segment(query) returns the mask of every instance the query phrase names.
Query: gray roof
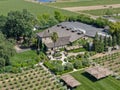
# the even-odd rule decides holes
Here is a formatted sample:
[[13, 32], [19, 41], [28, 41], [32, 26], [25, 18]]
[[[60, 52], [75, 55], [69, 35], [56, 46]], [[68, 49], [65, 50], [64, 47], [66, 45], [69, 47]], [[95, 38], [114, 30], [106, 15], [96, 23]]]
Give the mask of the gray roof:
[[[83, 24], [85, 23], [75, 22], [63, 22], [58, 25], [60, 25], [64, 27], [67, 27], [65, 28], [57, 27], [57, 25], [53, 26], [54, 27], [49, 28], [49, 33], [56, 32], [57, 32], [59, 37], [64, 37], [69, 35], [70, 37], [71, 35], [70, 40], [72, 42], [77, 39], [81, 37], [81, 35], [78, 35], [74, 32], [73, 34], [70, 30], [68, 31], [67, 32], [66, 28], [71, 29], [74, 31], [74, 30], [81, 31], [85, 31], [84, 35], [91, 37], [94, 37], [96, 33], [99, 33], [107, 35], [109, 34], [106, 32], [105, 31], [103, 28], [98, 28], [91, 25]], [[45, 31], [44, 32], [37, 34], [41, 37], [44, 37], [46, 33], [48, 34], [48, 32], [47, 33], [48, 30], [48, 29]]]
[[[59, 37], [63, 37], [70, 36], [69, 42], [70, 41], [71, 42], [75, 41], [80, 38], [84, 36], [83, 35], [79, 35], [75, 32], [71, 32], [70, 30], [66, 30], [66, 28], [57, 27], [57, 25], [54, 26], [44, 31], [37, 34], [39, 37], [46, 37], [50, 36], [53, 32], [57, 32], [58, 36]], [[67, 23], [67, 22], [66, 21], [66, 23]], [[70, 22], [69, 21], [69, 23], [70, 23]]]
[[64, 22], [60, 24], [63, 26], [65, 26], [73, 29], [80, 30], [84, 30], [86, 32], [85, 35], [91, 37], [93, 37], [97, 34], [95, 33], [100, 33], [104, 34], [108, 35], [107, 34], [103, 28], [98, 28], [91, 25], [86, 24], [79, 22]]
[[[97, 28], [91, 25], [84, 24], [79, 22], [63, 22], [59, 24], [45, 30], [44, 31], [37, 34], [38, 36], [43, 38], [46, 37], [50, 37], [53, 32], [57, 32], [59, 39], [57, 43], [56, 41], [56, 47], [63, 44], [64, 45], [69, 43], [67, 42], [73, 42], [80, 38], [84, 36], [93, 37], [97, 34], [95, 33], [98, 33], [98, 35], [104, 35], [102, 36], [108, 35], [103, 28]], [[53, 43], [47, 43], [46, 46], [51, 47], [53, 47]], [[68, 37], [69, 35], [69, 39]]]
[[62, 46], [69, 44], [69, 40], [70, 36], [66, 36], [68, 37], [62, 37], [58, 38], [58, 39], [55, 43], [51, 42], [53, 43], [45, 43], [45, 45], [49, 48], [57, 47]]

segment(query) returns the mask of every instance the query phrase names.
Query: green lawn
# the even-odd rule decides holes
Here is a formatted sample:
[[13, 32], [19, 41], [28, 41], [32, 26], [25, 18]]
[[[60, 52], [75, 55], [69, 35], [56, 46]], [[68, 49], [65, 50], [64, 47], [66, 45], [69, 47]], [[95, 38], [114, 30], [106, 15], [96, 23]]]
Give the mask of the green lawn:
[[39, 15], [45, 13], [50, 13], [48, 14], [53, 15], [54, 11], [56, 11], [57, 10], [62, 12], [67, 15], [74, 15], [74, 13], [72, 12], [67, 11], [53, 8], [48, 6], [46, 6], [36, 3], [29, 2], [22, 0], [0, 0], [0, 14], [7, 15], [7, 14], [9, 11], [20, 10], [20, 11], [24, 9], [26, 9], [30, 11], [32, 13], [36, 15]]
[[12, 57], [11, 58], [11, 62], [12, 66], [18, 66], [18, 67], [22, 65], [22, 66], [26, 66], [29, 64], [27, 63], [31, 63], [30, 62], [34, 64], [35, 63], [36, 63], [35, 59], [36, 59], [38, 55], [37, 55], [36, 51], [31, 50], [27, 51], [20, 53], [15, 53], [17, 54]]
[[[91, 10], [87, 11], [89, 10], [83, 11], [79, 11], [81, 12], [88, 13], [88, 14], [100, 16], [105, 15], [108, 9], [101, 9], [97, 10]], [[116, 13], [120, 13], [120, 8], [113, 8], [115, 9], [111, 9], [110, 12], [114, 14]]]
[[[119, 90], [120, 88], [120, 81], [119, 81], [114, 78], [110, 76], [100, 80], [96, 81], [92, 78], [94, 77], [87, 76], [89, 75], [82, 72], [84, 71], [78, 71], [70, 74], [72, 75], [72, 76], [76, 78], [80, 83], [81, 81], [81, 86], [79, 86], [74, 90]], [[92, 80], [89, 79], [90, 77], [91, 79]]]
[[50, 3], [46, 5], [48, 5], [58, 7], [62, 7], [60, 8], [66, 7], [70, 7], [83, 6], [87, 6], [98, 5], [102, 5], [115, 4], [119, 4], [120, 2], [120, 0], [77, 0], [79, 1], [69, 2], [64, 2]]

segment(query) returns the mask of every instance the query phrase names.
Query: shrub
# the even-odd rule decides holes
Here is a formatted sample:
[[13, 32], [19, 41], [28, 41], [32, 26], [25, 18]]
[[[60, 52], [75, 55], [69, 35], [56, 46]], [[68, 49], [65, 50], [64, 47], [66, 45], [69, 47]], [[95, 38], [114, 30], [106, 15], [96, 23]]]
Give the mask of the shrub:
[[53, 57], [59, 57], [63, 55], [59, 53], [61, 52], [56, 52], [58, 53], [53, 54]]
[[79, 60], [75, 60], [74, 64], [74, 68], [78, 69], [82, 68], [82, 61]]
[[64, 67], [65, 67], [65, 70], [70, 71], [74, 70], [73, 69], [73, 64], [71, 63], [66, 63]]

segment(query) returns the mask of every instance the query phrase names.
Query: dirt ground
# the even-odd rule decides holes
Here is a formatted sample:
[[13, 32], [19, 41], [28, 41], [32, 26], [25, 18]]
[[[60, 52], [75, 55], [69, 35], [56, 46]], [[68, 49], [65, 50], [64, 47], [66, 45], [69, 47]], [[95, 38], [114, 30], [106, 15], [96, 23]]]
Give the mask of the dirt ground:
[[56, 2], [77, 2], [79, 0], [56, 0]]
[[102, 5], [92, 6], [88, 6], [74, 7], [70, 7], [62, 8], [62, 9], [75, 12], [79, 11], [90, 10], [104, 9], [111, 8], [120, 8], [120, 4], [113, 4], [111, 5]]
[[36, 0], [24, 0], [26, 1], [36, 3], [40, 3]]

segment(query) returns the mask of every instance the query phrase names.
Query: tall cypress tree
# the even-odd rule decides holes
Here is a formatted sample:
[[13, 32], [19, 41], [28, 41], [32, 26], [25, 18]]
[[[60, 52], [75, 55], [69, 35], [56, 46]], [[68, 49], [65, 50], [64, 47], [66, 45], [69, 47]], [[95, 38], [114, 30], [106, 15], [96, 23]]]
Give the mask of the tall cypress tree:
[[96, 52], [99, 44], [99, 37], [97, 33], [96, 34], [93, 42], [94, 48], [94, 49]]
[[117, 45], [117, 40], [115, 35], [113, 35], [112, 43], [113, 47]]
[[112, 47], [112, 37], [109, 37], [108, 40], [108, 46], [111, 47]]
[[98, 46], [99, 44], [99, 50], [100, 48], [99, 52], [104, 52], [104, 43], [103, 38], [104, 37], [100, 36], [100, 40]]
[[120, 33], [117, 33], [116, 37], [117, 35], [117, 43], [120, 47]]
[[108, 45], [108, 38], [106, 37], [104, 37], [104, 48], [106, 49]]

